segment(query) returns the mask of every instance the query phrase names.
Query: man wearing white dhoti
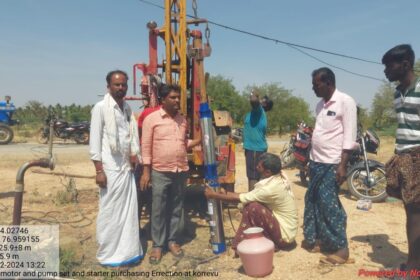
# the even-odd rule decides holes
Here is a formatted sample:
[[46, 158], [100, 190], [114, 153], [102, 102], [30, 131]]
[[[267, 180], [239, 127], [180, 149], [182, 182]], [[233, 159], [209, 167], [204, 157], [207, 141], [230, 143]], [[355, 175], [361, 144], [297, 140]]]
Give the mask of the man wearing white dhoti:
[[99, 208], [96, 232], [98, 245], [97, 258], [101, 265], [114, 267], [130, 265], [137, 263], [143, 258], [143, 252], [141, 246], [139, 235], [138, 209], [135, 180], [132, 169], [133, 163], [140, 158], [138, 134], [136, 121], [129, 106], [123, 99], [126, 94], [128, 75], [119, 69], [108, 73], [106, 77], [108, 91], [103, 100], [97, 103], [92, 110], [90, 137], [90, 154], [96, 170], [96, 182], [100, 188]]

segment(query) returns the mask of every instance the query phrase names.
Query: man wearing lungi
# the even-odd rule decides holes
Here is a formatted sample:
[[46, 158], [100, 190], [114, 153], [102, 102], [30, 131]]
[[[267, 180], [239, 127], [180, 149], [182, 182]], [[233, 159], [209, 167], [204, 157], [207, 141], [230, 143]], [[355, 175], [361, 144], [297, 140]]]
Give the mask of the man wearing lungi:
[[126, 94], [128, 75], [119, 69], [108, 73], [106, 77], [108, 91], [103, 100], [97, 103], [92, 110], [90, 136], [90, 154], [96, 170], [96, 182], [100, 188], [99, 207], [96, 232], [98, 245], [97, 258], [101, 265], [114, 267], [132, 265], [138, 263], [143, 256], [139, 235], [138, 208], [136, 193], [136, 185], [132, 169], [135, 162], [140, 159], [140, 148], [136, 121], [129, 106], [123, 99]]
[[315, 95], [323, 99], [316, 105], [316, 122], [312, 138], [312, 147], [310, 152], [309, 173], [309, 187], [305, 195], [304, 226], [304, 240], [301, 246], [309, 251], [314, 252], [322, 250], [331, 253], [325, 257], [321, 258], [320, 262], [332, 264], [345, 264], [349, 259], [349, 252], [346, 231], [347, 216], [338, 196], [340, 186], [346, 178], [347, 161], [353, 149], [359, 148], [356, 142], [357, 130], [357, 113], [356, 104], [352, 97], [336, 89], [334, 73], [328, 68], [320, 68], [312, 72], [312, 84]]
[[263, 228], [265, 237], [273, 241], [275, 245], [276, 250], [292, 248], [295, 243], [295, 239], [298, 227], [298, 215], [293, 193], [289, 182], [285, 174], [281, 173], [281, 161], [278, 156], [270, 153], [264, 153], [259, 158], [257, 165], [257, 169], [262, 179], [255, 184], [255, 188], [251, 191], [246, 193], [224, 192], [216, 192], [207, 186], [205, 190], [206, 197], [210, 199], [218, 199], [229, 202], [240, 202], [244, 205], [240, 225], [232, 242], [232, 249], [236, 250], [237, 246], [245, 237], [243, 231], [251, 227], [259, 227]]
[[400, 268], [409, 271], [420, 271], [420, 78], [415, 75], [413, 68], [415, 59], [415, 55], [410, 45], [399, 45], [386, 52], [381, 61], [385, 66], [385, 75], [390, 82], [398, 82], [394, 97], [394, 107], [396, 111], [398, 124], [396, 135], [396, 141], [395, 156], [386, 164], [387, 178], [387, 191], [389, 195], [397, 197], [403, 200], [406, 214], [406, 227], [408, 243], [408, 259], [406, 264]]

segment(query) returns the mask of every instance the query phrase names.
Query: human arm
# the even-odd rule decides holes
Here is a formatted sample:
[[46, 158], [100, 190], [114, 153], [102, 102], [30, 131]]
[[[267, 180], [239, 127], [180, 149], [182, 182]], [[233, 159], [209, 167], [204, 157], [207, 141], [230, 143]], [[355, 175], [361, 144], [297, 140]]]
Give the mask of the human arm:
[[140, 181], [140, 190], [146, 190], [150, 185], [151, 169], [152, 153], [153, 131], [153, 127], [152, 123], [149, 118], [144, 120], [142, 128], [142, 143], [141, 147], [143, 164], [143, 172]]
[[95, 168], [96, 174], [95, 180], [97, 185], [102, 188], [105, 188], [107, 183], [107, 179], [103, 169], [102, 158], [102, 145], [103, 129], [102, 112], [101, 108], [97, 103], [92, 110], [91, 115], [90, 142], [90, 151], [91, 159], [93, 162]]
[[107, 184], [107, 178], [103, 169], [103, 166], [101, 161], [97, 161], [93, 160], [96, 172], [96, 178], [95, 180], [97, 185], [102, 188], [105, 188]]
[[352, 153], [352, 150], [343, 150], [341, 154], [341, 160], [338, 166], [337, 165], [336, 176], [336, 180], [338, 184], [339, 185], [340, 185], [346, 180], [347, 168], [347, 164], [350, 157]]
[[143, 165], [143, 172], [140, 181], [140, 189], [143, 191], [149, 188], [150, 184], [151, 170], [151, 166], [149, 165]]
[[211, 199], [217, 199], [228, 202], [240, 202], [239, 193], [231, 192], [217, 192], [213, 190], [214, 189], [206, 185], [204, 195], [205, 193], [206, 198]]
[[201, 135], [200, 135], [195, 138], [191, 140], [188, 140], [187, 142], [187, 149], [190, 149], [200, 144], [201, 142]]
[[336, 173], [336, 179], [338, 184], [341, 185], [346, 179], [346, 174], [347, 164], [350, 157], [353, 151], [358, 148], [358, 143], [356, 142], [357, 134], [357, 109], [355, 101], [350, 97], [345, 100], [343, 115], [342, 123], [343, 125], [343, 143], [342, 147], [341, 160], [337, 168]]

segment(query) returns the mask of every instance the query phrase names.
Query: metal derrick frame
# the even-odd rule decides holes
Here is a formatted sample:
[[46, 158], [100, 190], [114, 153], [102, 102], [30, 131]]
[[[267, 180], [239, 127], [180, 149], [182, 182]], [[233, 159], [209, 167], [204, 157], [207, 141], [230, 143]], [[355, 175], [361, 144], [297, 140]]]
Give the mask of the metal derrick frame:
[[[207, 23], [206, 19], [195, 18], [187, 21], [186, 8], [186, 0], [165, 0], [165, 13], [164, 26], [157, 28], [155, 23], [150, 22], [148, 25], [149, 29], [149, 64], [142, 63], [133, 65], [133, 71], [134, 95], [135, 90], [138, 85], [136, 81], [136, 70], [141, 70], [143, 73], [141, 84], [141, 90], [145, 100], [149, 101], [148, 107], [155, 107], [158, 105], [157, 100], [157, 87], [155, 81], [160, 78], [158, 74], [158, 68], [162, 69], [164, 75], [165, 83], [171, 83], [178, 84], [181, 89], [180, 111], [188, 120], [191, 133], [190, 138], [194, 138], [201, 134], [200, 121], [200, 103], [208, 101], [206, 89], [206, 78], [204, 70], [204, 57], [209, 56], [211, 51], [208, 41], [210, 34], [208, 26], [205, 33], [207, 42], [203, 45], [202, 33], [199, 29], [191, 30], [187, 29], [189, 24], [194, 24]], [[224, 178], [219, 178], [221, 182], [234, 183], [234, 155], [230, 152], [226, 152], [219, 155], [228, 158], [228, 175]], [[192, 155], [188, 158], [197, 166], [203, 166], [204, 160], [202, 150], [194, 149]], [[165, 46], [165, 57], [161, 64], [158, 63], [157, 49], [158, 37], [163, 39]], [[234, 151], [234, 145], [233, 141], [228, 141], [229, 151]], [[192, 38], [192, 44], [188, 43]], [[218, 114], [215, 110], [214, 115]]]

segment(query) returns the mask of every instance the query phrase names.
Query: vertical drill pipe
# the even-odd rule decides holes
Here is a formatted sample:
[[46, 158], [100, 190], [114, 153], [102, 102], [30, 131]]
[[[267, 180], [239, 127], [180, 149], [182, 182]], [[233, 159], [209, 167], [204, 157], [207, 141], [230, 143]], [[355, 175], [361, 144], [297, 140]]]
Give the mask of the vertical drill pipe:
[[[220, 187], [218, 180], [216, 159], [214, 145], [214, 140], [211, 112], [208, 103], [202, 103], [200, 106], [200, 112], [201, 126], [204, 155], [205, 178], [209, 186], [213, 188], [214, 191], [218, 191]], [[225, 252], [226, 248], [222, 217], [221, 202], [215, 199], [210, 199], [208, 202], [208, 211], [211, 217], [210, 223], [210, 229], [212, 249], [215, 254], [219, 254]]]

